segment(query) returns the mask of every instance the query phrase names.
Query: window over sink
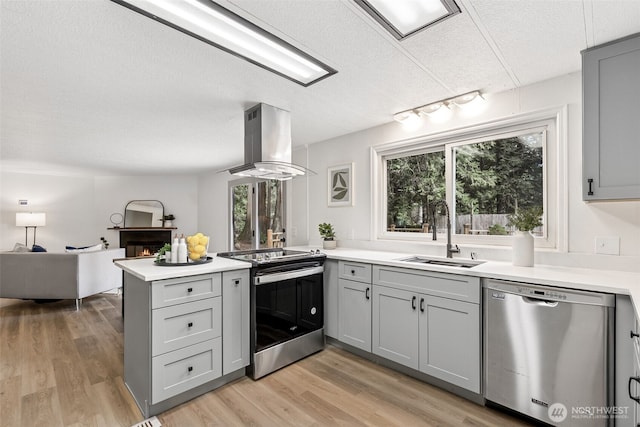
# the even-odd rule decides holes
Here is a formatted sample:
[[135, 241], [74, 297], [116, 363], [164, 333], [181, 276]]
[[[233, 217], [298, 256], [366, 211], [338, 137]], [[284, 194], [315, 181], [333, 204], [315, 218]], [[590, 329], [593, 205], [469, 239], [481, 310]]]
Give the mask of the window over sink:
[[373, 198], [378, 239], [415, 240], [431, 240], [434, 224], [441, 240], [446, 232], [446, 214], [439, 203], [433, 217], [435, 203], [445, 199], [449, 207], [454, 241], [458, 243], [509, 245], [514, 228], [509, 223], [508, 216], [521, 209], [539, 207], [543, 209], [543, 225], [533, 230], [537, 247], [561, 248], [565, 243], [559, 239], [561, 231], [560, 217], [564, 209], [564, 192], [559, 191], [565, 180], [558, 167], [564, 157], [565, 143], [560, 130], [564, 125], [565, 108], [561, 108], [516, 117], [433, 136], [429, 136], [373, 148], [374, 170], [378, 196]]

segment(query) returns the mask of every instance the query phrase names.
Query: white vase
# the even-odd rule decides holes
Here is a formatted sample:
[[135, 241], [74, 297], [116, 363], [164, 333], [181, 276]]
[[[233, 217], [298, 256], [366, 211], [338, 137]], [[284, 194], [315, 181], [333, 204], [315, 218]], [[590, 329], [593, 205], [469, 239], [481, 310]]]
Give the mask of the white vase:
[[528, 231], [515, 231], [515, 232], [512, 238], [512, 262], [514, 266], [530, 267], [534, 265], [534, 236]]
[[323, 240], [323, 249], [335, 249], [337, 246], [337, 241], [335, 240]]

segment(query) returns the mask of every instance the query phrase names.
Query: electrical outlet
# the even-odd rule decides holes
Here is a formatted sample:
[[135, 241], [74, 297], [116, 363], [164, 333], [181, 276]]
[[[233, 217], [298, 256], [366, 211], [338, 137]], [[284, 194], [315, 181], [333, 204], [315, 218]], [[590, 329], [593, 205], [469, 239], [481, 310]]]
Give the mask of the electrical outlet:
[[616, 236], [609, 237], [595, 237], [595, 254], [620, 255], [620, 238]]
[[28, 200], [24, 199], [19, 199], [18, 201], [18, 205], [23, 206], [29, 205], [28, 204]]

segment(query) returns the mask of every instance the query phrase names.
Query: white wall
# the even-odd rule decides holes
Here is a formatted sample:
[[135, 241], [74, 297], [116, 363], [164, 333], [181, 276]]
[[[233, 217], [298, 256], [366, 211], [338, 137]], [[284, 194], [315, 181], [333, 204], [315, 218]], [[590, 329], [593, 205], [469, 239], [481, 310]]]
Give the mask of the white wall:
[[[19, 211], [38, 211], [47, 213], [47, 225], [38, 229], [36, 242], [52, 252], [63, 252], [66, 245], [82, 246], [100, 243], [100, 237], [105, 237], [114, 248], [119, 246], [118, 231], [107, 231], [113, 224], [109, 221], [112, 213], [124, 213], [124, 207], [130, 199], [156, 199], [163, 202], [166, 214], [175, 214], [178, 233], [191, 234], [197, 231], [198, 219], [198, 182], [196, 176], [139, 176], [95, 177], [33, 174], [27, 173], [3, 172], [1, 176], [0, 189], [0, 250], [11, 250], [16, 242], [24, 243], [24, 228], [15, 227], [15, 213]], [[18, 206], [18, 199], [27, 199], [30, 203], [26, 207]], [[30, 230], [28, 244], [32, 245], [34, 231]]]
[[[562, 212], [561, 217], [567, 218], [568, 238], [568, 252], [536, 250], [536, 263], [634, 270], [640, 270], [640, 201], [584, 203], [581, 199], [582, 177], [581, 158], [582, 154], [581, 79], [579, 72], [525, 87], [487, 96], [486, 109], [477, 116], [464, 118], [459, 110], [448, 122], [438, 124], [425, 120], [418, 129], [409, 130], [395, 122], [330, 140], [310, 145], [306, 154], [309, 161], [308, 167], [316, 171], [319, 175], [309, 177], [308, 182], [294, 181], [295, 193], [299, 197], [306, 190], [309, 201], [306, 213], [299, 208], [291, 226], [299, 229], [307, 223], [310, 238], [308, 244], [321, 245], [316, 225], [321, 222], [329, 222], [335, 225], [340, 245], [346, 246], [444, 255], [443, 242], [406, 243], [400, 242], [378, 241], [371, 234], [372, 205], [371, 200], [371, 160], [370, 147], [378, 145], [423, 136], [507, 117], [512, 115], [567, 105], [567, 161], [560, 168], [567, 178], [567, 212]], [[355, 174], [355, 205], [351, 207], [327, 207], [327, 168], [335, 165], [354, 162]], [[594, 255], [595, 236], [620, 236], [620, 256]], [[510, 248], [473, 247], [466, 245], [463, 249], [463, 255], [468, 256], [470, 249], [477, 252], [485, 259], [510, 260]]]

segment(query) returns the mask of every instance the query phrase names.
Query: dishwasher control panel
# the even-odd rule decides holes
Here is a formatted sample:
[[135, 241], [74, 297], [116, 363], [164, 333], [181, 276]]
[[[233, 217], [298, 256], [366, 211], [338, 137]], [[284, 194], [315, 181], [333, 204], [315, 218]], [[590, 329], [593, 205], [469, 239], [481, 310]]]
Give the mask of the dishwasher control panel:
[[489, 279], [484, 281], [484, 286], [490, 292], [486, 295], [494, 299], [500, 299], [504, 300], [506, 295], [512, 294], [536, 300], [551, 302], [562, 302], [595, 305], [615, 306], [614, 296], [610, 294], [606, 294], [567, 288], [561, 288], [498, 280]]

